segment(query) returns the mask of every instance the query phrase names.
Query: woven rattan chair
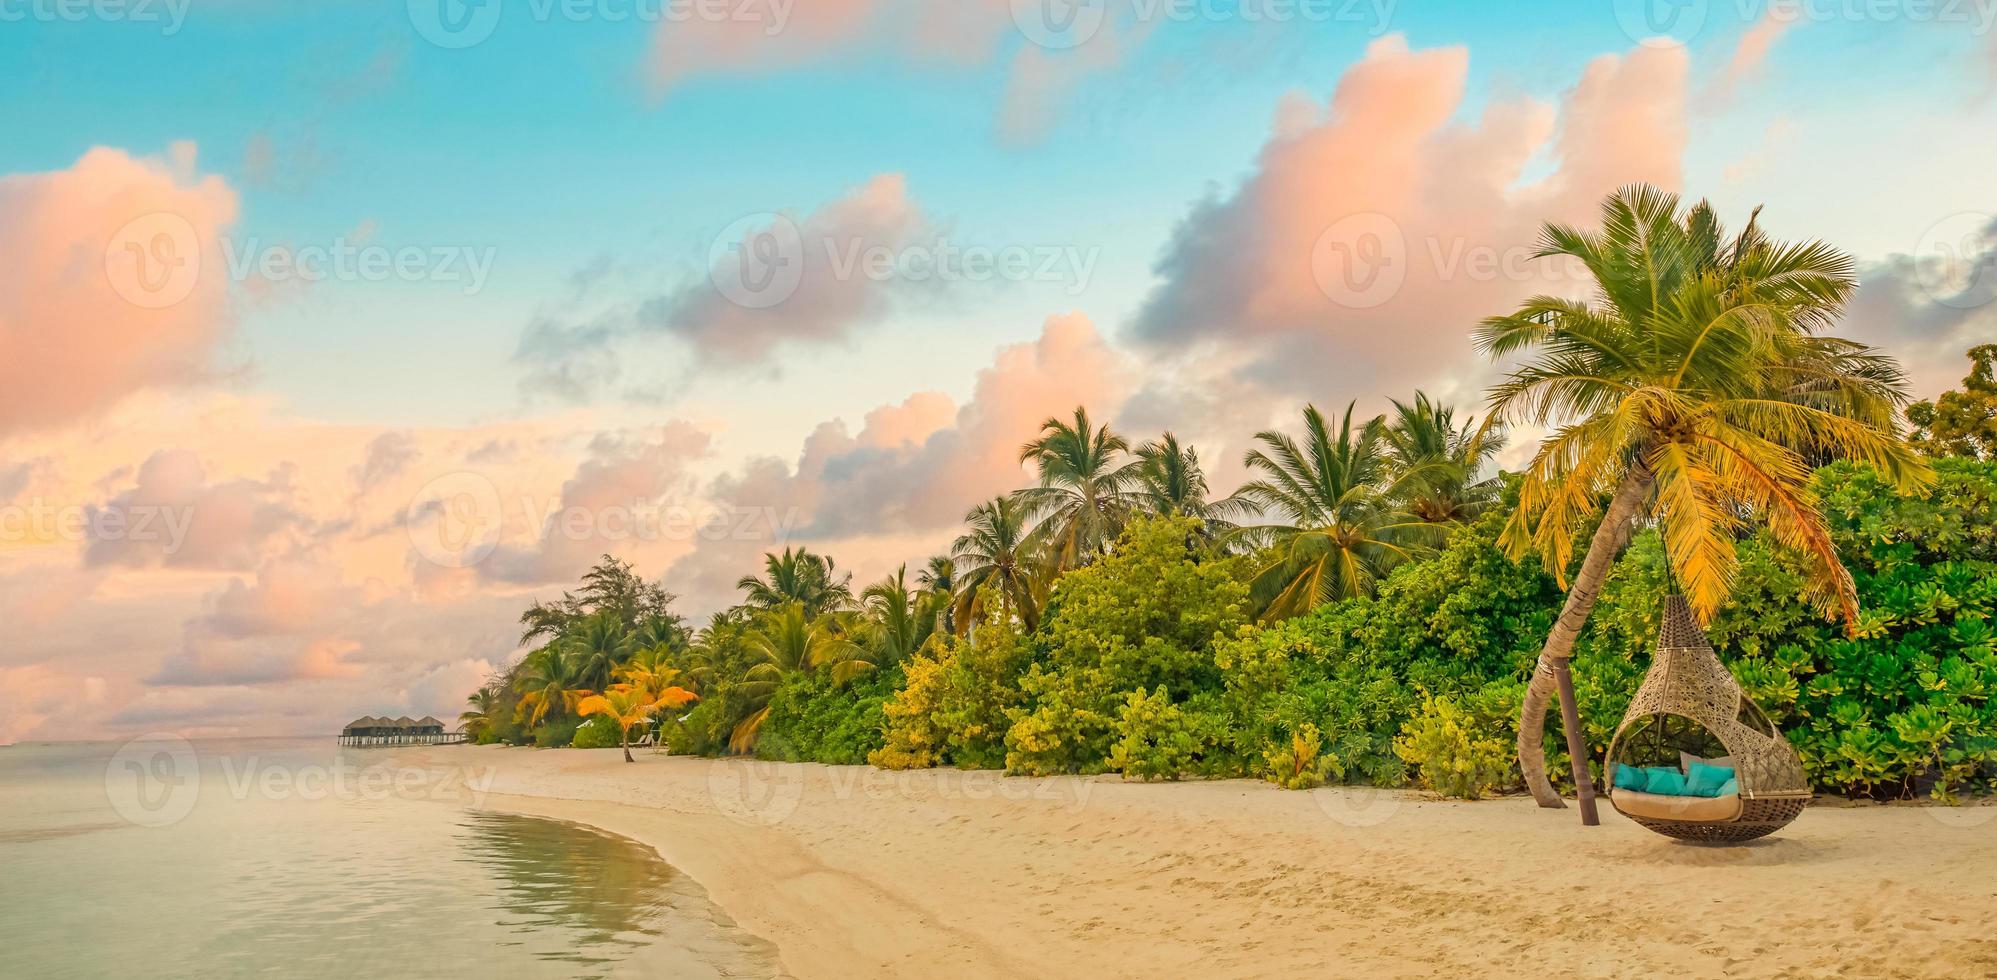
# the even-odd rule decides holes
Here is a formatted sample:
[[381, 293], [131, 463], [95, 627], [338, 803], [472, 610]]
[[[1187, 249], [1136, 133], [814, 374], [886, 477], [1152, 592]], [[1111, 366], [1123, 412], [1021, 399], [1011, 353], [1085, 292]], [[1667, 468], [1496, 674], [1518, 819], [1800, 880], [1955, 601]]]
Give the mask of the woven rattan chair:
[[1695, 842], [1726, 843], [1756, 839], [1780, 829], [1798, 816], [1812, 794], [1798, 754], [1757, 705], [1748, 699], [1714, 652], [1682, 595], [1668, 596], [1661, 632], [1652, 664], [1612, 739], [1607, 756], [1608, 771], [1633, 752], [1674, 750], [1710, 753], [1715, 742], [1733, 759], [1738, 789], [1738, 801], [1663, 797], [1610, 787], [1609, 798], [1619, 813], [1660, 834]]

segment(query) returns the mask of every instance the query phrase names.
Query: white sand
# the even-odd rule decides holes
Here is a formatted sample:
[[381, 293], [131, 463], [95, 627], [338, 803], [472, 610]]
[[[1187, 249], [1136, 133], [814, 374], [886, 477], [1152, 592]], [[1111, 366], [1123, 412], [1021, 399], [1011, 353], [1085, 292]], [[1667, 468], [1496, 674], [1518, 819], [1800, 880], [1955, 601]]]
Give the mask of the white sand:
[[617, 752], [450, 747], [424, 751], [430, 762], [492, 770], [490, 807], [581, 822], [647, 843], [699, 882], [742, 927], [776, 944], [786, 969], [797, 978], [1435, 976], [1997, 976], [1997, 808], [1812, 808], [1780, 835], [1751, 845], [1708, 849], [1656, 837], [1604, 807], [1603, 827], [1581, 828], [1576, 810], [1540, 811], [1526, 798], [1466, 803], [1350, 788], [1295, 793], [1257, 782], [1146, 784], [1103, 778], [1020, 779], [954, 770], [893, 774], [870, 769], [639, 756], [627, 766]]

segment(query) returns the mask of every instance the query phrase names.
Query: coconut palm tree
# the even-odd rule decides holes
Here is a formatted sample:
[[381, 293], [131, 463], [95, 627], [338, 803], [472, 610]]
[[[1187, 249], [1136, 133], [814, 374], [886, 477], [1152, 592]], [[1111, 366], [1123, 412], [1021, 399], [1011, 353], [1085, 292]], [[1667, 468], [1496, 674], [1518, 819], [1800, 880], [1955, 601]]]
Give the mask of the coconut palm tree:
[[853, 598], [850, 586], [850, 574], [840, 575], [833, 560], [800, 547], [794, 550], [788, 547], [780, 554], [770, 553], [764, 555], [765, 577], [745, 576], [737, 581], [737, 588], [746, 592], [745, 604], [759, 610], [777, 609], [791, 602], [801, 603], [811, 617], [850, 605]]
[[1385, 453], [1395, 471], [1402, 477], [1405, 509], [1425, 522], [1440, 526], [1471, 520], [1498, 501], [1502, 483], [1496, 476], [1477, 478], [1505, 443], [1502, 426], [1478, 427], [1471, 418], [1458, 428], [1452, 407], [1438, 404], [1419, 391], [1411, 404], [1393, 399], [1394, 411], [1385, 432]]
[[890, 665], [913, 655], [937, 629], [939, 619], [934, 608], [949, 601], [947, 595], [939, 601], [933, 593], [909, 589], [906, 582], [906, 566], [902, 566], [893, 574], [866, 588], [861, 597], [866, 623], [861, 632], [865, 645], [872, 650], [875, 662], [883, 666]]
[[538, 725], [552, 713], [558, 714], [573, 711], [581, 699], [592, 693], [583, 682], [583, 673], [579, 662], [558, 643], [536, 649], [523, 661], [519, 675], [522, 692], [518, 705], [522, 721], [530, 729]]
[[[1764, 237], [1752, 216], [1743, 232], [1729, 240], [1704, 202], [1684, 212], [1677, 197], [1644, 185], [1621, 190], [1604, 201], [1598, 233], [1550, 223], [1543, 230], [1539, 255], [1575, 257], [1592, 273], [1599, 294], [1592, 302], [1540, 296], [1479, 326], [1478, 343], [1493, 358], [1528, 358], [1489, 393], [1490, 423], [1555, 427], [1523, 474], [1519, 504], [1502, 541], [1514, 556], [1536, 550], [1568, 589], [1567, 599], [1543, 649], [1521, 710], [1518, 753], [1527, 784], [1542, 806], [1563, 806], [1544, 774], [1542, 735], [1547, 701], [1558, 688], [1585, 819], [1592, 823], [1591, 779], [1573, 710], [1567, 661], [1634, 518], [1646, 513], [1659, 522], [1671, 569], [1698, 616], [1708, 618], [1728, 595], [1736, 566], [1734, 540], [1750, 521], [1764, 521], [1775, 540], [1799, 553], [1809, 570], [1802, 587], [1823, 611], [1856, 620], [1856, 592], [1829, 536], [1810, 482], [1814, 464], [1845, 457], [1871, 463], [1904, 489], [1931, 478], [1927, 468], [1898, 435], [1895, 416], [1908, 397], [1898, 365], [1868, 347], [1819, 333], [1835, 322], [1856, 285], [1851, 258], [1820, 242], [1782, 243]], [[1579, 569], [1569, 576], [1574, 538], [1600, 516]]]
[[1038, 522], [1033, 534], [1044, 542], [1049, 559], [1060, 569], [1073, 569], [1110, 549], [1135, 508], [1134, 490], [1138, 486], [1141, 462], [1128, 457], [1128, 442], [1105, 426], [1093, 427], [1085, 408], [1077, 407], [1071, 424], [1054, 417], [1043, 422], [1040, 436], [1023, 447], [1019, 459], [1036, 463], [1040, 485], [1016, 492], [1024, 518]]
[[1001, 496], [974, 508], [966, 515], [967, 531], [953, 543], [953, 560], [959, 577], [954, 621], [960, 635], [981, 617], [981, 597], [988, 588], [1006, 604], [1005, 614], [1016, 614], [1029, 632], [1037, 626], [1041, 576], [1040, 557], [1026, 531], [1025, 506], [1015, 499]]
[[502, 703], [500, 692], [496, 687], [489, 683], [470, 695], [466, 700], [471, 709], [460, 714], [459, 719], [465, 731], [474, 741], [483, 736], [498, 721]]
[[875, 667], [872, 653], [846, 637], [849, 624], [837, 622], [834, 614], [811, 616], [802, 602], [792, 602], [760, 614], [755, 627], [743, 640], [753, 662], [734, 689], [757, 708], [734, 729], [730, 741], [731, 749], [740, 752], [752, 748], [769, 713], [769, 700], [785, 676], [816, 668], [828, 667], [834, 680], [840, 684]]
[[629, 658], [634, 648], [633, 638], [615, 614], [608, 610], [592, 614], [571, 625], [568, 634], [558, 642], [575, 664], [583, 686], [599, 690], [607, 685], [618, 666]]
[[957, 574], [954, 561], [947, 555], [934, 555], [929, 558], [924, 568], [918, 572], [918, 583], [935, 600], [932, 604], [937, 610], [941, 620], [940, 627], [946, 633], [955, 633], [954, 603], [957, 580]]
[[697, 695], [678, 687], [655, 688], [639, 683], [627, 683], [613, 686], [601, 694], [584, 697], [577, 703], [577, 711], [580, 716], [606, 715], [619, 727], [624, 761], [630, 763], [635, 761], [629, 750], [629, 733], [632, 728], [649, 722], [653, 715], [662, 708], [677, 709], [697, 699]]
[[1246, 515], [1252, 508], [1238, 498], [1208, 499], [1209, 487], [1196, 451], [1192, 446], [1183, 446], [1172, 432], [1166, 432], [1159, 439], [1139, 447], [1135, 452], [1139, 463], [1137, 484], [1132, 494], [1137, 510], [1148, 514], [1190, 516], [1201, 520], [1208, 534], [1217, 536], [1235, 528], [1232, 518]]
[[1283, 433], [1268, 429], [1254, 436], [1262, 447], [1248, 451], [1243, 463], [1261, 476], [1238, 489], [1236, 498], [1281, 522], [1243, 527], [1230, 536], [1266, 550], [1251, 582], [1252, 593], [1263, 605], [1263, 620], [1275, 620], [1298, 615], [1325, 601], [1368, 594], [1387, 571], [1416, 552], [1427, 524], [1402, 509], [1399, 502], [1402, 490], [1386, 452], [1386, 423], [1378, 416], [1354, 428], [1353, 405], [1348, 405], [1335, 437], [1322, 413], [1313, 404], [1304, 410], [1305, 434], [1302, 443]]

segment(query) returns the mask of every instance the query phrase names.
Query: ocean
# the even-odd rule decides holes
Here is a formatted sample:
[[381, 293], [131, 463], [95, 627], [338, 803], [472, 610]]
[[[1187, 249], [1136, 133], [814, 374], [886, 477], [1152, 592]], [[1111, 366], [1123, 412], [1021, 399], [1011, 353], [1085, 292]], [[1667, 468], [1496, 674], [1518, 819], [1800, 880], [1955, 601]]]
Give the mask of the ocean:
[[641, 844], [583, 827], [479, 809], [485, 775], [477, 770], [428, 766], [421, 750], [342, 748], [328, 739], [157, 740], [0, 747], [0, 974], [37, 978], [162, 977], [402, 978], [771, 977], [780, 973], [773, 947], [737, 928], [696, 885]]

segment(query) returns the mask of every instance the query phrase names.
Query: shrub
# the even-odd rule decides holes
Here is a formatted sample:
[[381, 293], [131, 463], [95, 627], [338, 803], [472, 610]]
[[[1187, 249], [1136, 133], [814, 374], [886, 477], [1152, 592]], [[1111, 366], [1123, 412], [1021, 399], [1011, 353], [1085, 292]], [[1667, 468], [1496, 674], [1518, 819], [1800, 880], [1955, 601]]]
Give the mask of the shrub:
[[585, 721], [575, 729], [571, 746], [580, 749], [611, 748], [618, 747], [621, 743], [618, 726], [607, 717], [597, 716]]
[[[1111, 554], [1060, 579], [1034, 642], [1034, 660], [1019, 684], [1027, 703], [1011, 711], [1013, 722], [1005, 737], [1007, 769], [1021, 773], [1092, 772], [1113, 766], [1112, 746], [1131, 733], [1119, 731], [1119, 721], [1133, 693], [1177, 705], [1201, 690], [1218, 690], [1220, 677], [1212, 655], [1215, 639], [1229, 636], [1248, 622], [1248, 591], [1241, 559], [1217, 556], [1203, 542], [1196, 519], [1160, 518], [1132, 522]], [[1145, 742], [1156, 719], [1147, 715], [1136, 720], [1138, 742]]]
[[787, 675], [769, 701], [771, 710], [756, 751], [759, 757], [787, 761], [805, 761], [832, 764], [865, 764], [869, 754], [883, 747], [884, 703], [903, 682], [903, 667], [896, 665], [863, 673], [846, 684], [833, 681], [828, 668]]
[[1340, 775], [1337, 759], [1321, 754], [1321, 733], [1314, 724], [1304, 723], [1291, 737], [1289, 741], [1273, 743], [1264, 750], [1264, 775], [1268, 780], [1288, 789], [1303, 790], [1321, 785], [1329, 779]]
[[579, 725], [577, 718], [550, 718], [532, 730], [533, 745], [544, 748], [564, 747], [570, 745]]
[[1397, 754], [1416, 768], [1423, 785], [1445, 796], [1476, 800], [1503, 780], [1513, 764], [1513, 747], [1507, 742], [1493, 737], [1471, 712], [1467, 711], [1452, 698], [1438, 698], [1424, 695], [1422, 711], [1409, 725], [1406, 733], [1394, 743]]

